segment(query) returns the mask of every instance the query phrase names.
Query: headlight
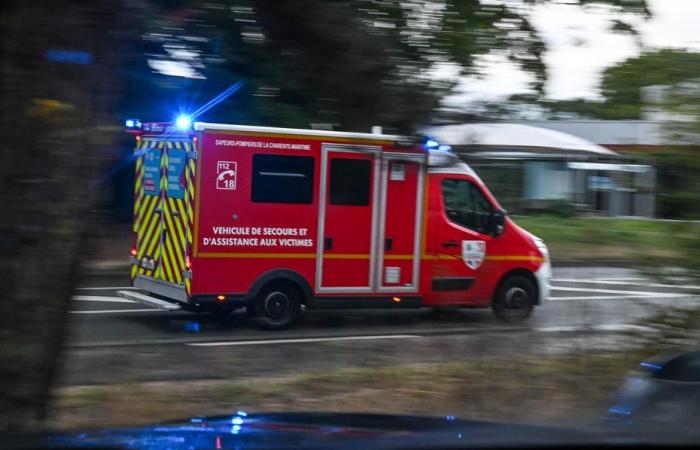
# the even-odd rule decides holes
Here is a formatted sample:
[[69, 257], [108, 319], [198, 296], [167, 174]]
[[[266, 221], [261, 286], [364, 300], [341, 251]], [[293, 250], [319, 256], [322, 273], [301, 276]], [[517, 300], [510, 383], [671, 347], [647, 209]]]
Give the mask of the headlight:
[[540, 252], [545, 261], [549, 261], [550, 257], [548, 249], [546, 245], [542, 239], [533, 236], [532, 240], [534, 244]]

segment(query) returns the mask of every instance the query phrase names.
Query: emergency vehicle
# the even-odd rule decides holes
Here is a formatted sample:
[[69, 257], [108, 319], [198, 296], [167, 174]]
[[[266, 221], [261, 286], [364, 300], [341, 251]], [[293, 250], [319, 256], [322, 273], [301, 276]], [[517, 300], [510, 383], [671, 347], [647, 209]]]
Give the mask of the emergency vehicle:
[[548, 296], [551, 269], [546, 244], [514, 223], [474, 171], [445, 147], [430, 139], [417, 143], [415, 139], [377, 133], [357, 133], [201, 123], [143, 123], [133, 120], [126, 123], [135, 137], [135, 184], [131, 278], [136, 290], [120, 291], [119, 296], [160, 308], [193, 311], [230, 311], [244, 307], [256, 323], [263, 328], [280, 329], [292, 325], [305, 308], [424, 307], [430, 306], [491, 307], [498, 317], [510, 321], [524, 318]]

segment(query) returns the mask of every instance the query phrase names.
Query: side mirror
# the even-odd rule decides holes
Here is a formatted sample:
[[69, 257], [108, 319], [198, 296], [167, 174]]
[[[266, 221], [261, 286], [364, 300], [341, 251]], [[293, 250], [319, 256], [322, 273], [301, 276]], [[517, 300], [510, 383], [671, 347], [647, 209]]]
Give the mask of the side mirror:
[[497, 210], [492, 213], [492, 235], [495, 237], [500, 235], [504, 233], [505, 229], [507, 211], [503, 210]]

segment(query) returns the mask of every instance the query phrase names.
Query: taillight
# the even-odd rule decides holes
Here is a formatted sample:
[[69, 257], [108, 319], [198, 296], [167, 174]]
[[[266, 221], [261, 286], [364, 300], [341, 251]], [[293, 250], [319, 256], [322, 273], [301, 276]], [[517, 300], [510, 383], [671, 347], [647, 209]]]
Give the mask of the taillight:
[[137, 249], [134, 247], [132, 247], [131, 251], [130, 249], [130, 254], [131, 256], [136, 257], [138, 253]]
[[186, 256], [185, 261], [185, 268], [189, 270], [190, 270], [192, 266], [190, 257], [188, 256]]

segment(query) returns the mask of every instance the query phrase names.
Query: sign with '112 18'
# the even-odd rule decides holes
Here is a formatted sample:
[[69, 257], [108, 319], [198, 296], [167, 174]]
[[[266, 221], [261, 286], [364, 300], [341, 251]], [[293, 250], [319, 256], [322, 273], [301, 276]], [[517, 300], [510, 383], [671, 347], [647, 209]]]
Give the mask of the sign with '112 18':
[[216, 188], [220, 190], [236, 190], [237, 167], [237, 163], [232, 161], [217, 161], [217, 167]]

